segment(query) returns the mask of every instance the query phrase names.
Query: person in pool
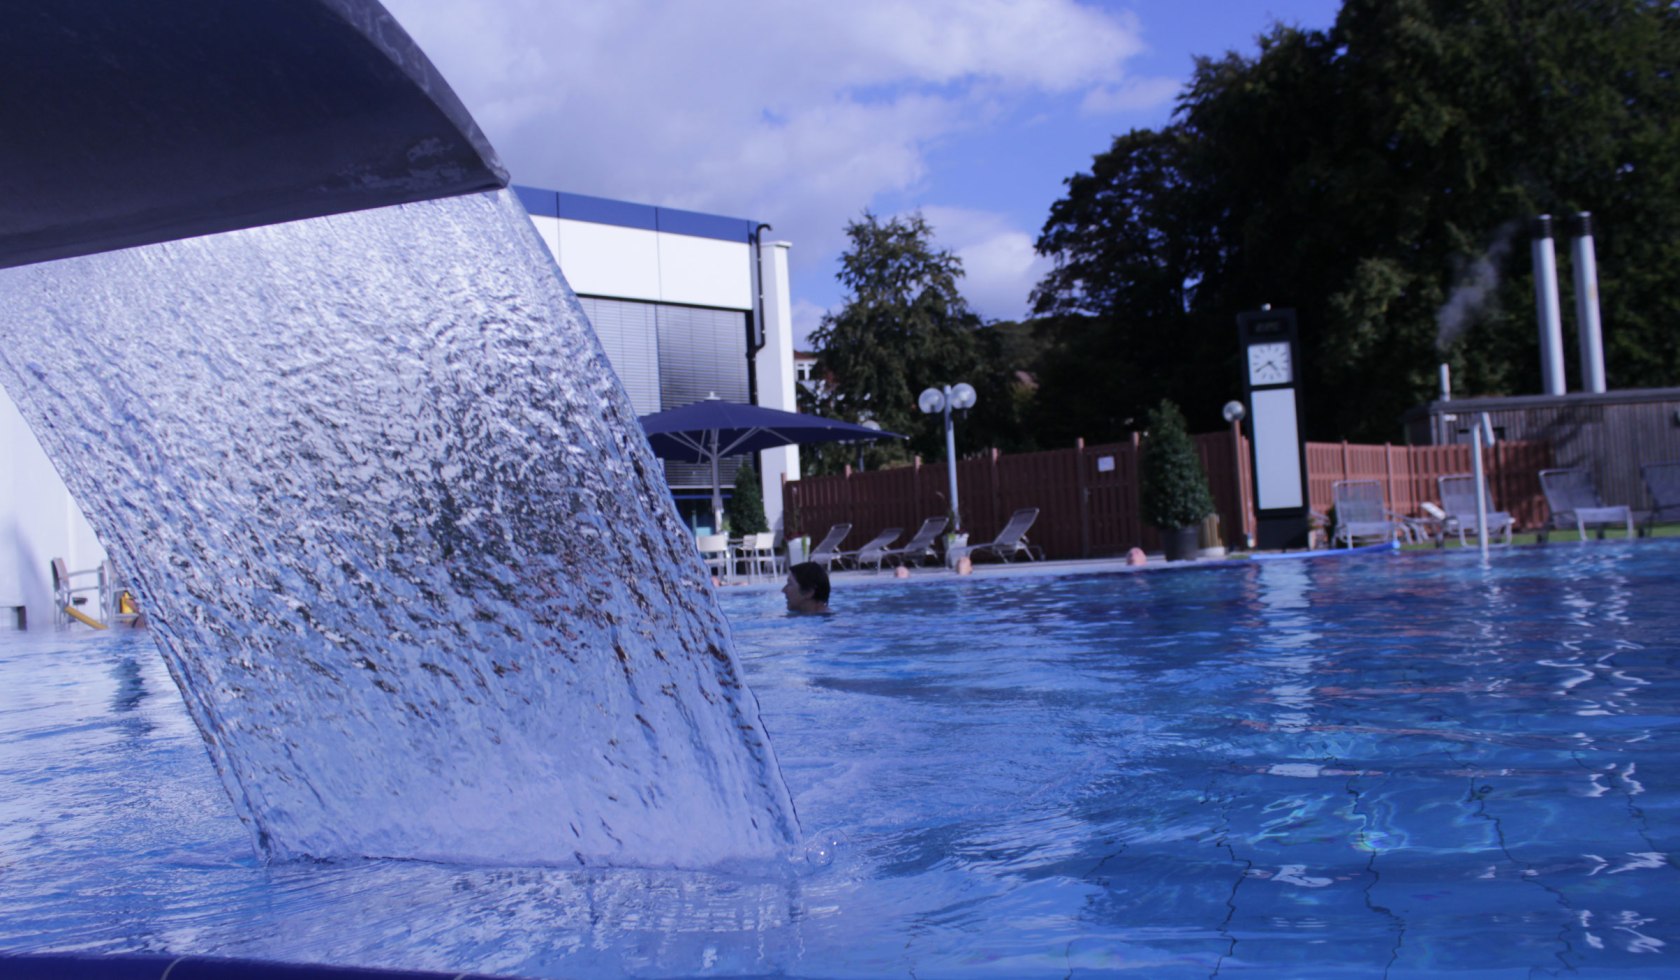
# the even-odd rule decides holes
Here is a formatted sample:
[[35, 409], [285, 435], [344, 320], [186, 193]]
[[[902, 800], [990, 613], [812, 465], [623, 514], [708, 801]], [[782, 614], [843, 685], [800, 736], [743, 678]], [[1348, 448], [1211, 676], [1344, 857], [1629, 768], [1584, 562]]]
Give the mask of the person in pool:
[[806, 562], [791, 566], [783, 591], [789, 611], [803, 613], [829, 613], [828, 600], [830, 592], [830, 583], [826, 570], [817, 562]]

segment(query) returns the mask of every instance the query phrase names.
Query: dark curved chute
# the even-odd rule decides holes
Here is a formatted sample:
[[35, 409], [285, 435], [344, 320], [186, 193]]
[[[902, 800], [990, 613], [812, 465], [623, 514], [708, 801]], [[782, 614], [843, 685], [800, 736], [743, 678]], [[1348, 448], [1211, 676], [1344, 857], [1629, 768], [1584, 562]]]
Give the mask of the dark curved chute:
[[0, 0], [0, 268], [228, 230], [503, 187], [508, 176], [463, 106], [401, 26], [374, 0], [150, 0], [141, 4], [105, 0]]

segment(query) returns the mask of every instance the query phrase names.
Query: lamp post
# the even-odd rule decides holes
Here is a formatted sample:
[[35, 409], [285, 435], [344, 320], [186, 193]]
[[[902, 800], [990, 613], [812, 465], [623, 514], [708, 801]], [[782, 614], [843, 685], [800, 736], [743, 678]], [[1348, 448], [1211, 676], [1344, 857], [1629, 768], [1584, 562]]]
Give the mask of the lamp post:
[[1230, 400], [1222, 408], [1223, 418], [1231, 424], [1234, 461], [1234, 469], [1233, 473], [1237, 492], [1237, 513], [1240, 526], [1233, 530], [1232, 540], [1233, 546], [1239, 537], [1246, 542], [1248, 548], [1253, 549], [1253, 540], [1246, 535], [1246, 527], [1247, 507], [1243, 492], [1243, 454], [1241, 450], [1241, 422], [1246, 414], [1246, 408], [1240, 400]]
[[[864, 443], [858, 442], [856, 450], [856, 470], [859, 472], [865, 472], [864, 447]], [[876, 431], [881, 431], [880, 423], [872, 419], [861, 419], [858, 424], [866, 428]]]
[[921, 411], [930, 415], [943, 413], [952, 524], [953, 531], [958, 533], [962, 531], [958, 494], [952, 410], [968, 410], [977, 402], [976, 392], [970, 384], [960, 382], [954, 385], [926, 389], [919, 395], [918, 404]]

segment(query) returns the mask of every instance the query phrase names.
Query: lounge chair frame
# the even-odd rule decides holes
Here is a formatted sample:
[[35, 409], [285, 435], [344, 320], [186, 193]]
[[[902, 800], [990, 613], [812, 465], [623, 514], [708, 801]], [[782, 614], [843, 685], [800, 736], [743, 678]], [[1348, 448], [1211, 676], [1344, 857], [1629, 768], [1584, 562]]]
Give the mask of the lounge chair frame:
[[1559, 468], [1539, 471], [1539, 479], [1550, 514], [1546, 527], [1541, 530], [1540, 540], [1545, 541], [1547, 530], [1575, 527], [1582, 542], [1586, 541], [1588, 527], [1597, 527], [1597, 538], [1603, 539], [1607, 528], [1620, 524], [1624, 526], [1629, 540], [1637, 536], [1631, 509], [1624, 505], [1604, 505], [1588, 471], [1580, 468]]
[[818, 562], [824, 566], [825, 570], [830, 568], [838, 555], [839, 546], [852, 529], [852, 523], [840, 523], [831, 526], [824, 538], [815, 546], [807, 557], [808, 561]]
[[1641, 465], [1642, 476], [1653, 501], [1653, 509], [1644, 516], [1645, 536], [1650, 536], [1654, 524], [1680, 520], [1680, 462], [1662, 462]]
[[882, 554], [903, 532], [903, 528], [885, 528], [857, 550], [837, 552], [835, 562], [843, 568], [847, 567], [860, 568], [866, 562], [874, 562], [879, 569]]
[[949, 517], [940, 516], [926, 519], [921, 526], [905, 545], [899, 548], [889, 548], [882, 551], [875, 558], [876, 571], [880, 570], [883, 563], [889, 561], [896, 565], [920, 564], [939, 560], [936, 547], [939, 536], [949, 524]]
[[968, 547], [967, 555], [972, 560], [985, 555], [990, 555], [1004, 562], [1009, 562], [1017, 555], [1025, 553], [1029, 561], [1040, 560], [1044, 557], [1042, 548], [1030, 544], [1027, 540], [1026, 533], [1035, 521], [1039, 513], [1039, 508], [1023, 508], [1014, 512], [1004, 527], [992, 541]]
[[1357, 540], [1375, 539], [1388, 542], [1411, 538], [1411, 533], [1405, 519], [1387, 509], [1383, 482], [1375, 480], [1346, 480], [1334, 482], [1332, 486], [1335, 512], [1335, 522], [1331, 536], [1331, 547], [1342, 541], [1351, 549]]
[[[1466, 534], [1479, 535], [1475, 482], [1474, 476], [1469, 474], [1440, 475], [1437, 479], [1438, 490], [1446, 516], [1443, 521], [1443, 533], [1448, 534], [1456, 533], [1461, 545], [1467, 547]], [[1511, 544], [1514, 520], [1508, 513], [1492, 509], [1494, 505], [1490, 491], [1488, 498], [1487, 529], [1490, 536], [1489, 543], [1494, 543], [1491, 536], [1503, 532], [1503, 545]]]

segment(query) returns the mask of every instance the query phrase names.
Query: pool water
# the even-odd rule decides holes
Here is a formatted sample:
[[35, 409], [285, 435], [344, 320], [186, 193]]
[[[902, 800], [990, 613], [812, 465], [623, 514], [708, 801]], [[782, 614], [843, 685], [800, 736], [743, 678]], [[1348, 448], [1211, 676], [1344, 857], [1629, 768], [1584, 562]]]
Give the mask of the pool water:
[[721, 599], [802, 821], [805, 843], [779, 863], [700, 872], [468, 867], [393, 861], [262, 865], [145, 634], [12, 633], [0, 641], [0, 951], [165, 952], [538, 976], [1052, 977], [1115, 974], [1143, 977], [1678, 974], [1680, 802], [1680, 541], [1512, 549], [1482, 566], [1472, 552], [1415, 553], [1105, 576], [891, 581], [836, 592], [833, 617], [788, 617], [776, 592], [727, 592]]

